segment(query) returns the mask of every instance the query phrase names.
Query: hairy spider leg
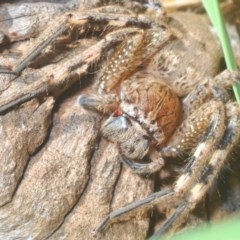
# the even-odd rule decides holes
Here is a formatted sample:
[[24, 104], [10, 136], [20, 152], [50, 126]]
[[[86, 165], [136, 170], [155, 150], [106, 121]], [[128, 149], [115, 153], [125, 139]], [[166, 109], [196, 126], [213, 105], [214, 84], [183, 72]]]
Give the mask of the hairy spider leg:
[[115, 29], [120, 28], [126, 26], [134, 26], [144, 28], [150, 28], [152, 23], [145, 19], [137, 19], [136, 15], [133, 12], [122, 9], [118, 16], [116, 18], [115, 8], [107, 6], [88, 11], [78, 12], [74, 12], [68, 13], [62, 16], [57, 16], [51, 25], [47, 28], [36, 38], [23, 55], [17, 62], [13, 67], [0, 68], [0, 72], [2, 73], [18, 75], [41, 53], [43, 49], [47, 46], [52, 43], [60, 36], [67, 31], [71, 32], [75, 28], [80, 28], [84, 26], [94, 26], [96, 29], [98, 25], [101, 26], [104, 24], [106, 25], [103, 34], [104, 35]]
[[[11, 95], [5, 98], [0, 104], [0, 114], [4, 113], [17, 105], [21, 104], [33, 98], [48, 94], [53, 94], [60, 85], [62, 92], [74, 82], [69, 81], [70, 77], [77, 74], [79, 76], [86, 74], [89, 66], [91, 64], [101, 57], [103, 51], [111, 45], [113, 41], [119, 41], [119, 36], [118, 32], [113, 32], [106, 35], [105, 38], [100, 41], [96, 44], [90, 47], [82, 52], [82, 50], [69, 60], [69, 58], [63, 59], [57, 68], [42, 77], [33, 83], [21, 88], [17, 94]], [[73, 78], [73, 81], [77, 81], [78, 78]]]
[[159, 230], [152, 237], [153, 240], [155, 237], [159, 237], [167, 231], [172, 230], [176, 230], [183, 221], [190, 211], [194, 209], [196, 205], [202, 198], [206, 193], [218, 175], [228, 157], [229, 154], [234, 146], [239, 142], [240, 136], [240, 114], [239, 107], [236, 102], [231, 102], [227, 104], [228, 124], [223, 137], [215, 149], [210, 160], [206, 164], [201, 170], [197, 180], [185, 195], [185, 202], [181, 204], [167, 220], [163, 224]]

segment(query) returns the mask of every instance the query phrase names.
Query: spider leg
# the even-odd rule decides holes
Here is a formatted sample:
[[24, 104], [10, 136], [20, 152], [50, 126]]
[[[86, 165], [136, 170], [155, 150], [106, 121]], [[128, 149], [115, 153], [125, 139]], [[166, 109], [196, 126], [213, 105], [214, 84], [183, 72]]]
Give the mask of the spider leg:
[[[136, 70], [136, 68], [146, 61], [157, 51], [170, 39], [172, 35], [170, 31], [163, 26], [155, 29], [148, 30], [144, 31], [136, 28], [122, 29], [118, 30], [118, 34], [124, 37], [122, 40], [125, 39], [122, 43], [107, 59], [106, 64], [102, 66], [99, 72], [95, 86], [99, 94], [104, 94], [108, 93], [125, 80]], [[126, 33], [129, 36], [126, 40]]]
[[115, 31], [108, 39], [112, 41], [114, 37], [118, 37], [119, 40], [126, 36], [126, 34], [135, 34], [129, 39], [124, 41], [122, 45], [119, 50], [114, 52], [109, 58], [106, 64], [102, 67], [100, 71], [96, 82], [94, 88], [98, 89], [99, 95], [94, 94], [90, 95], [79, 96], [78, 103], [85, 108], [91, 110], [99, 111], [104, 113], [111, 112], [119, 106], [119, 100], [116, 94], [109, 94], [113, 87], [117, 84], [124, 78], [126, 73], [125, 68], [125, 64], [129, 65], [130, 61], [135, 63], [133, 56], [139, 48], [142, 41], [143, 36], [143, 32], [136, 28], [132, 29], [125, 29], [124, 32], [121, 30]]
[[122, 218], [120, 217], [126, 218], [126, 215], [134, 215], [137, 211], [142, 210], [146, 211], [146, 208], [152, 208], [153, 204], [158, 203], [160, 197], [163, 201], [163, 206], [168, 205], [171, 201], [172, 203], [172, 197], [174, 193], [170, 190], [166, 189], [159, 192], [154, 193], [143, 199], [136, 202], [130, 204], [122, 208], [110, 213], [100, 224], [94, 231], [95, 233], [97, 232], [101, 232], [110, 224], [117, 218]]
[[12, 69], [7, 71], [1, 71], [1, 73], [8, 73], [16, 75], [19, 75], [21, 71], [27, 67], [31, 62], [34, 59], [39, 55], [44, 48], [52, 42], [59, 36], [69, 28], [66, 24], [66, 19], [60, 19], [57, 21], [55, 21], [53, 25], [45, 30], [35, 41], [28, 49], [21, 58], [20, 58]]
[[213, 79], [205, 79], [202, 84], [197, 85], [188, 95], [183, 101], [183, 106], [186, 117], [191, 114], [197, 109], [205, 102], [207, 102], [209, 98], [216, 98], [221, 99], [226, 104], [229, 100], [229, 95], [227, 91], [227, 89], [231, 89], [232, 85], [235, 83], [240, 83], [240, 75], [239, 71], [230, 70], [226, 69], [228, 70], [225, 70], [219, 74]]
[[[73, 82], [69, 81], [70, 77], [77, 74], [79, 77], [87, 73], [89, 65], [101, 57], [102, 53], [114, 43], [121, 41], [127, 36], [125, 35], [134, 31], [139, 31], [139, 29], [134, 28], [130, 28], [125, 30], [125, 34], [123, 31], [116, 31], [108, 34], [100, 41], [95, 45], [90, 47], [84, 51], [78, 52], [71, 58], [67, 58], [62, 60], [61, 64], [55, 67], [53, 71], [51, 66], [47, 75], [45, 75], [33, 83], [21, 88], [17, 94], [11, 95], [7, 97], [0, 101], [0, 114], [5, 112], [12, 108], [29, 100], [35, 97], [56, 93], [56, 90], [60, 90], [59, 94], [67, 88], [71, 86]], [[78, 81], [79, 78], [73, 78], [73, 81]], [[20, 62], [25, 61], [24, 58], [19, 60]], [[107, 104], [107, 98], [106, 101]]]
[[[55, 39], [68, 30], [70, 31], [75, 28], [81, 28], [85, 30], [83, 26], [91, 27], [94, 21], [94, 28], [97, 29], [98, 27], [103, 25], [103, 23], [107, 25], [103, 32], [106, 34], [113, 29], [120, 28], [124, 26], [133, 26], [140, 27], [146, 29], [151, 27], [151, 23], [145, 19], [137, 19], [136, 15], [130, 11], [126, 11], [122, 10], [122, 11], [117, 17], [114, 8], [102, 7], [103, 8], [98, 8], [91, 11], [76, 12], [72, 12], [60, 17], [56, 17], [52, 24], [47, 28], [37, 37], [24, 54], [11, 69], [8, 67], [0, 69], [0, 73], [6, 73], [10, 74], [19, 75], [31, 62], [33, 60], [37, 57], [46, 46], [52, 43]], [[159, 28], [161, 27], [159, 24]]]
[[213, 85], [219, 86], [225, 89], [230, 89], [234, 83], [240, 83], [240, 72], [236, 70], [231, 70], [227, 69], [223, 71], [214, 78], [212, 84]]
[[[224, 126], [225, 118], [226, 120], [225, 112], [225, 108], [223, 103], [219, 100], [212, 100], [202, 105], [183, 121], [182, 123], [177, 129], [170, 140], [167, 146], [162, 149], [162, 155], [165, 157], [179, 157], [183, 153], [188, 152], [195, 147], [197, 143], [203, 141], [207, 137], [203, 135], [208, 129], [214, 128], [218, 129], [218, 125]], [[224, 130], [223, 126], [217, 134], [217, 132], [213, 133], [216, 140], [220, 138]], [[217, 126], [214, 126], [215, 122], [217, 122]], [[214, 120], [217, 119], [217, 121]]]
[[155, 149], [148, 154], [149, 160], [150, 158], [150, 163], [139, 163], [129, 159], [127, 159], [123, 156], [120, 156], [120, 160], [128, 167], [131, 168], [132, 171], [138, 174], [151, 174], [160, 170], [164, 165], [164, 160], [160, 152], [157, 152]]
[[44, 48], [50, 44], [66, 31], [69, 29], [71, 29], [73, 25], [77, 25], [80, 26], [86, 24], [89, 20], [85, 17], [87, 16], [82, 16], [82, 19], [78, 19], [78, 21], [73, 19], [71, 22], [72, 15], [70, 14], [66, 14], [62, 17], [56, 17], [55, 21], [39, 35], [24, 54], [17, 62], [12, 68], [11, 70], [4, 70], [0, 72], [3, 73], [8, 73], [16, 75], [19, 75], [31, 62], [33, 60], [39, 55]]
[[187, 215], [189, 212], [187, 206], [189, 205], [185, 204], [181, 204], [181, 205], [177, 207], [173, 213], [168, 217], [166, 221], [164, 221], [162, 225], [158, 231], [153, 235], [149, 238], [149, 240], [153, 240], [165, 234], [171, 227], [174, 223], [174, 227], [176, 225], [176, 221], [180, 219], [182, 220], [182, 217]]
[[230, 103], [225, 107], [227, 108], [228, 122], [227, 127], [224, 133], [223, 137], [216, 147], [210, 159], [206, 164], [200, 171], [199, 177], [190, 189], [185, 195], [185, 202], [177, 208], [174, 212], [165, 222], [159, 230], [153, 237], [154, 238], [160, 236], [170, 229], [175, 229], [181, 224], [183, 219], [196, 205], [202, 198], [206, 193], [218, 175], [228, 156], [234, 146], [239, 142], [240, 136], [240, 117], [239, 106], [235, 103]]
[[[99, 59], [103, 51], [111, 45], [111, 40], [116, 38], [116, 32], [107, 34], [105, 38], [100, 41], [95, 45], [90, 47], [84, 51], [78, 52], [71, 58], [67, 58], [62, 60], [61, 64], [60, 64], [54, 68], [50, 66], [48, 73], [49, 74], [45, 74], [36, 81], [31, 84], [27, 85], [23, 87], [16, 93], [5, 98], [0, 100], [0, 114], [4, 113], [10, 109], [31, 99], [37, 97], [52, 94], [60, 93], [65, 90], [72, 85], [74, 81], [78, 81], [81, 76], [87, 73], [88, 68], [90, 64]], [[77, 75], [79, 77], [70, 78]]]
[[117, 109], [119, 105], [119, 100], [117, 95], [115, 94], [108, 94], [104, 95], [83, 95], [79, 96], [77, 101], [79, 102], [77, 103], [86, 109], [100, 112], [105, 113], [110, 113]]
[[227, 159], [227, 157], [232, 148], [238, 143], [240, 136], [240, 117], [239, 106], [235, 101], [226, 105], [228, 121], [226, 130], [225, 131], [223, 137], [217, 146], [210, 160], [206, 166], [201, 170], [201, 175], [198, 179], [198, 183], [191, 189], [189, 196], [189, 202], [195, 202], [203, 196], [210, 186], [215, 178], [222, 168], [222, 167]]
[[[188, 160], [188, 163], [185, 167], [182, 174], [177, 181], [174, 188], [174, 191], [179, 192], [185, 192], [187, 188], [191, 185], [193, 181], [199, 177], [199, 173], [201, 168], [205, 164], [207, 160], [209, 155], [213, 152], [215, 146], [223, 136], [225, 128], [224, 128], [226, 120], [226, 112], [224, 104], [220, 101], [213, 100], [208, 103], [204, 104], [200, 109], [191, 115], [186, 119], [188, 127], [185, 130], [185, 137], [179, 141], [175, 139], [167, 148], [166, 152], [169, 151], [175, 154], [189, 148], [191, 145], [191, 149], [195, 147], [194, 151], [194, 152]], [[191, 143], [197, 140], [196, 147]], [[206, 133], [203, 135], [200, 133]], [[183, 122], [184, 127], [185, 122]]]

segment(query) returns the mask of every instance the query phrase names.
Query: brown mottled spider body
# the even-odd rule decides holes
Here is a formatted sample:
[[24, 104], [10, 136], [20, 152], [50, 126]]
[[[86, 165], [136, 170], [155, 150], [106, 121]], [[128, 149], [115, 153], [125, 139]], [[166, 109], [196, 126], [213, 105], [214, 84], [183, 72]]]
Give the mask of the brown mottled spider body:
[[[176, 228], [182, 222], [182, 218], [188, 214], [202, 198], [206, 193], [224, 162], [228, 153], [239, 138], [239, 109], [235, 102], [231, 102], [226, 89], [230, 88], [232, 84], [240, 75], [225, 72], [213, 79], [204, 79], [196, 85], [188, 82], [182, 78], [182, 84], [178, 78], [170, 83], [166, 76], [162, 74], [161, 49], [156, 48], [150, 42], [154, 39], [136, 41], [134, 37], [128, 37], [116, 51], [108, 57], [107, 63], [103, 66], [97, 78], [96, 91], [99, 95], [80, 96], [79, 102], [84, 108], [112, 114], [102, 125], [102, 135], [108, 140], [118, 144], [121, 160], [135, 172], [147, 174], [158, 171], [163, 167], [166, 157], [177, 157], [187, 152], [190, 156], [187, 164], [172, 190], [156, 193], [141, 201], [132, 204], [110, 214], [96, 231], [101, 231], [110, 220], [127, 213], [133, 210], [155, 202], [167, 207], [166, 204], [175, 206], [176, 202], [179, 204], [172, 216], [166, 221], [157, 234], [160, 235], [170, 228]], [[148, 154], [151, 163], [142, 163], [142, 159]], [[151, 54], [141, 55], [149, 47]], [[141, 69], [134, 73], [134, 69], [141, 64]], [[180, 96], [185, 96], [181, 104]], [[191, 72], [191, 66], [185, 66], [190, 68]]]

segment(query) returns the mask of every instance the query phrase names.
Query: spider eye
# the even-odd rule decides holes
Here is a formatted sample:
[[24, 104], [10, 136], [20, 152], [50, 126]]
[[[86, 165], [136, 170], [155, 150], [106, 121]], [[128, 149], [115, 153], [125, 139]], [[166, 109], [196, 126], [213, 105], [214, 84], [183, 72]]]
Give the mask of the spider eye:
[[112, 116], [114, 117], [118, 117], [123, 115], [123, 112], [119, 109], [117, 109], [113, 114]]

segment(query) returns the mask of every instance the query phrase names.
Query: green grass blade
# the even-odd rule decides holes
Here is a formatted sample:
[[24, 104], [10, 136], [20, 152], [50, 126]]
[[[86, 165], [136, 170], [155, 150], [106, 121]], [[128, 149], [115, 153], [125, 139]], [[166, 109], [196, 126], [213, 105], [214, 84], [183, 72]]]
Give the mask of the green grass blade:
[[[233, 70], [237, 70], [237, 66], [233, 53], [228, 34], [226, 28], [225, 24], [219, 4], [218, 0], [202, 0], [204, 6], [213, 24], [217, 31], [222, 47], [226, 64], [228, 69]], [[236, 83], [234, 84], [233, 85], [233, 90], [237, 101], [240, 106], [240, 86]]]

